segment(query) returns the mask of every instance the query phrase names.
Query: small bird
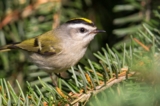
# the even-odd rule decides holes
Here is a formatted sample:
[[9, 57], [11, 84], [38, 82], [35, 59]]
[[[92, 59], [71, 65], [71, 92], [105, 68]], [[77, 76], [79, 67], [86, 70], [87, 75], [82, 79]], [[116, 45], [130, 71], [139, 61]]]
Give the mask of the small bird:
[[[99, 30], [91, 20], [84, 18], [74, 18], [61, 25], [54, 29], [36, 37], [25, 40], [21, 42], [10, 44], [0, 47], [0, 52], [7, 51], [13, 49], [21, 49], [25, 51], [29, 52], [29, 56], [32, 62], [38, 66], [41, 69], [47, 72], [51, 76], [52, 76], [52, 73], [60, 73], [65, 71], [76, 64], [84, 55], [90, 42], [91, 42], [96, 34], [102, 32], [106, 32], [103, 30]], [[53, 78], [51, 77], [51, 78], [53, 82]]]

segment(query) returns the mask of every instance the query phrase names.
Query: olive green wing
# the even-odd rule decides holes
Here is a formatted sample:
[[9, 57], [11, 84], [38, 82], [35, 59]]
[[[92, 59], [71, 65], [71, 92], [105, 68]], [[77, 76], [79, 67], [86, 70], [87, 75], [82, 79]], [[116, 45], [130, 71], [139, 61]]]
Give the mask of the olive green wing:
[[50, 31], [46, 33], [34, 38], [27, 40], [24, 41], [16, 45], [18, 47], [24, 50], [37, 53], [45, 55], [50, 55], [58, 53], [61, 51], [61, 47], [59, 46], [59, 42], [58, 37], [57, 39], [54, 35], [53, 37], [53, 31]]
[[60, 52], [61, 51], [61, 47], [59, 45], [59, 41], [57, 37], [56, 39], [54, 35], [53, 37], [53, 31], [49, 31], [49, 32], [43, 34], [37, 37], [22, 41], [22, 42], [9, 45], [8, 45], [4, 48], [10, 49], [14, 49], [18, 48], [22, 49], [26, 51], [37, 53], [44, 55], [52, 55]]

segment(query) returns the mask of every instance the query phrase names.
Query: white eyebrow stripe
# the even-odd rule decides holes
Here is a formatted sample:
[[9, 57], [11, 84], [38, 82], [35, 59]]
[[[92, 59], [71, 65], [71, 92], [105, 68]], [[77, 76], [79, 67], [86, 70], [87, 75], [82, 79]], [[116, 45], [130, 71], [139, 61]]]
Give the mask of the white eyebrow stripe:
[[81, 27], [88, 28], [92, 29], [97, 27], [88, 26], [90, 25], [80, 24], [81, 23], [77, 24], [72, 24], [68, 25], [68, 27], [75, 28], [80, 28]]

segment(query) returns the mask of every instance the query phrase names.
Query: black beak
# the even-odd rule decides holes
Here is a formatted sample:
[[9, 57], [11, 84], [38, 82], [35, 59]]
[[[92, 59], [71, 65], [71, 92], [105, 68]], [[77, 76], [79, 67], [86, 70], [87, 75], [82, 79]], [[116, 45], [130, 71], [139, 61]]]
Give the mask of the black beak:
[[94, 33], [102, 33], [107, 32], [105, 30], [101, 30], [97, 29], [92, 32]]

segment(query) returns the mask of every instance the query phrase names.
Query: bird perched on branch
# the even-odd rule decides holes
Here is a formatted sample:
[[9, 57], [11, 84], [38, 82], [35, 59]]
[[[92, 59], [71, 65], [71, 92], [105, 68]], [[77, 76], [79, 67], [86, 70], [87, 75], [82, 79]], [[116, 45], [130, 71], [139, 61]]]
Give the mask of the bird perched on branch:
[[[36, 37], [25, 40], [21, 42], [10, 44], [0, 47], [0, 52], [6, 51], [14, 49], [21, 49], [25, 51], [29, 52], [29, 55], [33, 63], [35, 64], [41, 69], [47, 72], [51, 76], [53, 72], [54, 73], [60, 73], [75, 65], [84, 55], [90, 42], [91, 42], [96, 34], [102, 32], [106, 32], [103, 30], [99, 30], [91, 20], [84, 18], [75, 18], [70, 20], [56, 28], [43, 34]], [[53, 80], [52, 76], [52, 80], [53, 82]]]

